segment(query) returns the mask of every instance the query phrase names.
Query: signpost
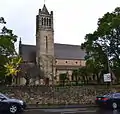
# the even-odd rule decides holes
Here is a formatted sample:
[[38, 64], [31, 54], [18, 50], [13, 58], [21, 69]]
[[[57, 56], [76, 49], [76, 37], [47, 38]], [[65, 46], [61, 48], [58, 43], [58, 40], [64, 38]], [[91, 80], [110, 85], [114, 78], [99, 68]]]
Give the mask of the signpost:
[[112, 81], [111, 78], [111, 73], [106, 73], [108, 74], [104, 74], [104, 82], [111, 82]]

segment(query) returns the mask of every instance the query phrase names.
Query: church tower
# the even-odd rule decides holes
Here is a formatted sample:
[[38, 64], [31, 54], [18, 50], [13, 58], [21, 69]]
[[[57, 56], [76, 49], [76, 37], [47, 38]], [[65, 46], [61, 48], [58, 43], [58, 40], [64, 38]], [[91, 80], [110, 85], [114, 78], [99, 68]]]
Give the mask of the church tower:
[[36, 61], [37, 63], [40, 67], [41, 71], [41, 75], [43, 75], [43, 76], [51, 81], [53, 80], [53, 76], [54, 76], [53, 74], [54, 70], [53, 65], [54, 67], [54, 35], [53, 18], [53, 11], [49, 12], [48, 11], [45, 4], [44, 5], [42, 9], [39, 9], [39, 13], [36, 17]]

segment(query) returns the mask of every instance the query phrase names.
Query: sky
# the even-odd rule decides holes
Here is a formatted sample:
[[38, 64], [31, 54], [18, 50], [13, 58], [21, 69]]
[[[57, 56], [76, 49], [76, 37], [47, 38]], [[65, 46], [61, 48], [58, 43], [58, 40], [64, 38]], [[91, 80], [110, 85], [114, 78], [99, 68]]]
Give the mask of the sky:
[[[98, 18], [101, 18], [104, 14], [108, 12], [112, 12], [115, 8], [120, 6], [120, 0], [46, 0], [45, 2], [46, 6], [49, 11], [53, 11], [54, 15], [54, 39], [55, 43], [79, 45], [84, 42], [84, 38], [86, 34], [91, 33], [97, 29], [97, 24]], [[36, 15], [38, 14], [38, 10], [43, 8], [44, 0], [0, 0], [0, 17], [4, 17], [7, 23], [7, 27], [13, 30], [14, 34], [18, 35], [18, 41], [20, 37], [21, 37], [23, 45], [24, 44], [30, 44], [35, 45], [36, 43], [35, 30], [36, 32]], [[18, 42], [16, 44], [16, 48], [18, 48]]]

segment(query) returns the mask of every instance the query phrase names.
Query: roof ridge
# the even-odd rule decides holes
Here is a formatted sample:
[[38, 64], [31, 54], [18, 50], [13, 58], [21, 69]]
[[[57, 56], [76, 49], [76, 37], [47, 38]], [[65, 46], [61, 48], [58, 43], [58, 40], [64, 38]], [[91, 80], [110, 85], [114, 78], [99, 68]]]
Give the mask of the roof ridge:
[[80, 46], [82, 45], [70, 44], [65, 44], [59, 43], [55, 43], [53, 44], [63, 45], [74, 46]]
[[[54, 43], [54, 45], [57, 44], [57, 45], [61, 45], [72, 46], [79, 46], [80, 47], [82, 45], [70, 44], [66, 44], [58, 43]], [[31, 46], [35, 46], [37, 45], [27, 44], [22, 44], [21, 45]]]
[[35, 46], [37, 45], [27, 44], [22, 44], [20, 45], [27, 46]]

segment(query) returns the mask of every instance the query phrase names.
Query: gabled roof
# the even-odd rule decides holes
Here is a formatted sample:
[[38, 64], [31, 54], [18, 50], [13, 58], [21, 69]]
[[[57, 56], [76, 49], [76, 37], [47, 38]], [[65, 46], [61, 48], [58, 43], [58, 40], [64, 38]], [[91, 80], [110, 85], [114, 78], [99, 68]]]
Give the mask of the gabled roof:
[[85, 54], [85, 50], [84, 52], [79, 45], [74, 45], [64, 44], [60, 44], [56, 43], [55, 45], [54, 43], [55, 57], [55, 58], [62, 59], [84, 59]]
[[21, 44], [21, 48], [20, 46], [21, 52], [20, 50], [21, 54], [20, 54], [24, 61], [28, 61], [31, 62], [29, 61], [34, 62], [36, 61], [36, 46], [32, 45], [29, 45]]
[[[79, 59], [77, 60], [84, 59], [85, 53], [86, 52], [79, 47], [81, 46], [75, 45], [61, 44], [55, 43], [54, 46], [54, 54], [56, 59], [70, 59], [72, 60]], [[29, 45], [21, 44], [21, 55], [24, 61], [33, 61], [33, 63], [36, 59], [36, 46], [32, 45]]]

